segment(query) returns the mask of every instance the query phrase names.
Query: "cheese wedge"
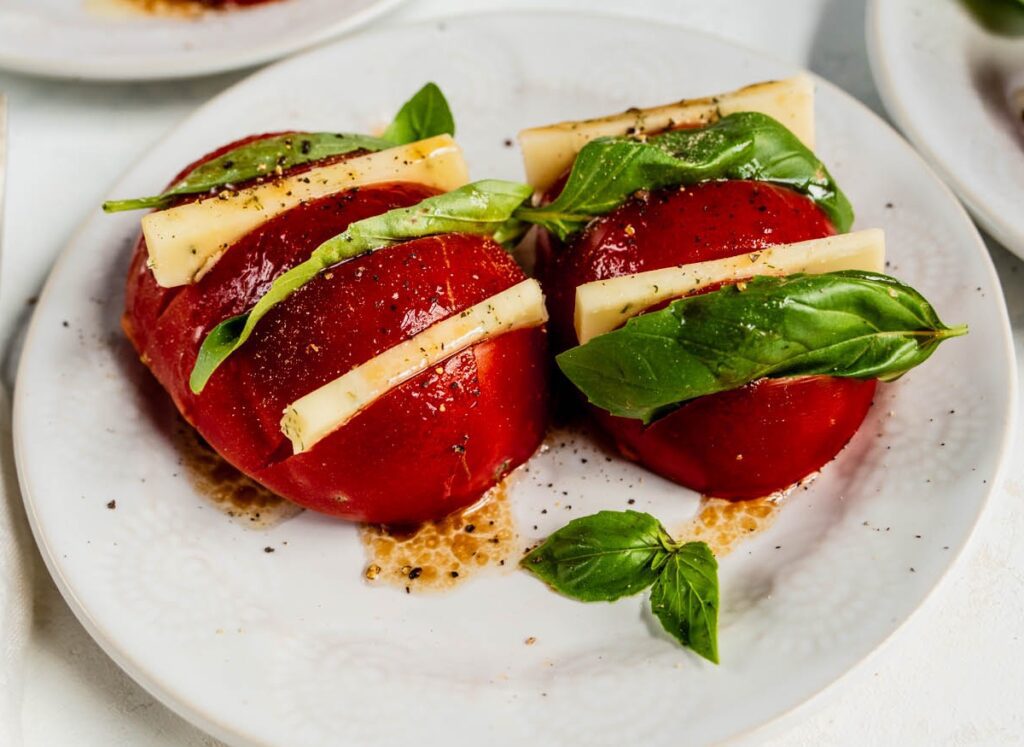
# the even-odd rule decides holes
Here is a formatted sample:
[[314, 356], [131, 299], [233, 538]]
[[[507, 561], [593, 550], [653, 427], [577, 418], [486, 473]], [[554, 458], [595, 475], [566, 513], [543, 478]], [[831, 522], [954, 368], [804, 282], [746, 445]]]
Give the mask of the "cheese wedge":
[[200, 278], [234, 242], [270, 219], [305, 202], [360, 186], [389, 181], [404, 181], [420, 183], [448, 192], [468, 182], [468, 171], [460, 148], [449, 135], [441, 136], [353, 158], [288, 177], [151, 213], [141, 220], [148, 251], [150, 266], [158, 283], [165, 288], [188, 284]]
[[389, 391], [432, 366], [486, 339], [521, 328], [539, 326], [548, 320], [542, 292], [536, 280], [528, 279], [458, 314], [435, 324], [420, 333], [297, 400], [286, 408], [281, 423], [281, 431], [291, 440], [295, 454], [307, 451], [323, 438], [344, 425], [362, 410]]
[[587, 142], [599, 137], [662, 131], [674, 126], [707, 124], [732, 113], [748, 111], [764, 113], [778, 120], [787, 127], [809, 148], [814, 148], [814, 84], [808, 75], [799, 75], [789, 79], [756, 84], [717, 96], [680, 101], [672, 104], [646, 109], [631, 109], [615, 115], [580, 121], [571, 121], [523, 130], [518, 135], [528, 183], [542, 193], [570, 168], [577, 154]]
[[779, 276], [800, 273], [819, 274], [844, 270], [884, 271], [885, 261], [884, 232], [879, 229], [869, 229], [830, 237], [771, 247], [748, 254], [612, 278], [583, 284], [576, 289], [574, 321], [578, 339], [582, 345], [597, 336], [618, 328], [629, 319], [662, 302], [682, 297], [709, 286], [742, 280], [758, 275], [772, 275]]

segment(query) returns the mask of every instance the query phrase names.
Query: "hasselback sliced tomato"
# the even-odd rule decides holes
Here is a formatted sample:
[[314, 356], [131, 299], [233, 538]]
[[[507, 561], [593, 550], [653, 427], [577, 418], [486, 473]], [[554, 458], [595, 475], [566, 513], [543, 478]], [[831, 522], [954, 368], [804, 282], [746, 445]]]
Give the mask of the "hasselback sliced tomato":
[[171, 396], [181, 413], [227, 461], [284, 497], [306, 507], [345, 518], [375, 522], [408, 523], [437, 518], [468, 505], [534, 452], [543, 435], [546, 413], [546, 334], [542, 328], [518, 330], [477, 344], [388, 392], [309, 450], [296, 456], [279, 426], [286, 405], [431, 326], [524, 280], [522, 271], [501, 247], [489, 239], [457, 234], [418, 239], [355, 258], [324, 272], [274, 309], [260, 323], [252, 337], [219, 368], [200, 395], [192, 394], [187, 382], [202, 340], [216, 324], [251, 307], [280, 273], [304, 260], [319, 243], [343, 231], [353, 221], [418, 202], [434, 192], [420, 184], [392, 183], [365, 187], [304, 204], [272, 219], [234, 244], [198, 283], [171, 289], [159, 288], [147, 268], [145, 241], [138, 241], [130, 268], [123, 326], [144, 361]]
[[[597, 419], [625, 455], [665, 477], [706, 494], [735, 499], [760, 497], [786, 488], [829, 462], [857, 431], [870, 405], [877, 382], [823, 377], [762, 380], [742, 388], [693, 400], [649, 426], [594, 409]], [[810, 199], [782, 187], [758, 182], [737, 180], [705, 183], [680, 189], [663, 190], [631, 201], [593, 223], [573, 242], [563, 247], [546, 234], [539, 237], [538, 262], [551, 314], [551, 325], [557, 345], [563, 348], [577, 343], [572, 321], [576, 286], [590, 281], [748, 253], [767, 246], [824, 237], [836, 233], [826, 216]]]

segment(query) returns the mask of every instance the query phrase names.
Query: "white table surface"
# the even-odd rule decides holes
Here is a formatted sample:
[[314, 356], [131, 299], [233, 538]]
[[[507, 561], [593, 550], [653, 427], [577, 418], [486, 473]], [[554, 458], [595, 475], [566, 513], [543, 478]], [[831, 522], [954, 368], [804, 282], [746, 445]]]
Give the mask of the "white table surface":
[[[1024, 450], [1018, 437], [1017, 458], [1003, 484], [997, 487], [972, 543], [938, 591], [885, 648], [813, 703], [748, 741], [780, 745], [925, 745], [1018, 745], [1024, 738]], [[0, 275], [0, 340], [9, 341], [21, 331], [51, 264], [81, 220], [98, 205], [111, 183], [146, 149], [198, 105], [242, 77], [241, 73], [173, 83], [117, 85], [39, 80], [0, 72], [0, 90], [10, 95], [11, 145], [3, 265]], [[113, 664], [76, 622], [36, 556], [34, 624], [26, 665], [24, 732], [26, 745], [169, 747], [218, 744], [157, 703]], [[831, 80], [885, 116], [865, 56], [863, 0], [663, 0], [625, 4], [611, 0], [531, 0], [415, 0], [378, 23], [398, 23], [484, 9], [508, 7], [572, 7], [662, 19], [715, 33], [811, 69]], [[1008, 302], [1018, 355], [1024, 351], [1024, 263], [989, 241]], [[3, 376], [10, 386], [9, 365]]]

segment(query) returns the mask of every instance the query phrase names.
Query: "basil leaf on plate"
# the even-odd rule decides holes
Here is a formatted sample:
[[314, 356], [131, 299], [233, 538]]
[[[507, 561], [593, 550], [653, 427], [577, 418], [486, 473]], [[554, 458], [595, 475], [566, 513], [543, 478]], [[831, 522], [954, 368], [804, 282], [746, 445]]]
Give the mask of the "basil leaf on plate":
[[671, 554], [652, 587], [650, 601], [652, 611], [666, 630], [682, 644], [713, 663], [719, 663], [717, 643], [717, 623], [719, 603], [719, 591], [716, 560], [708, 545], [702, 542], [691, 542], [683, 545]]
[[364, 135], [320, 132], [296, 132], [259, 139], [233, 149], [215, 159], [199, 165], [164, 193], [155, 196], [104, 202], [103, 208], [107, 213], [148, 208], [166, 209], [180, 196], [206, 193], [212, 190], [275, 174], [293, 167], [361, 150], [373, 152], [443, 134], [454, 134], [454, 120], [444, 96], [436, 84], [428, 83], [403, 105], [381, 138]]
[[711, 180], [736, 179], [758, 180], [786, 186], [809, 197], [826, 213], [839, 232], [847, 232], [853, 221], [853, 208], [820, 160], [782, 124], [766, 115], [753, 112], [742, 112], [729, 115], [705, 127], [666, 132], [646, 139], [619, 137], [598, 138], [586, 144], [578, 154], [565, 186], [556, 199], [543, 207], [526, 207], [517, 212], [517, 218], [542, 226], [564, 240], [584, 227], [590, 220], [614, 210], [639, 191], [689, 185]]
[[221, 363], [250, 337], [256, 325], [271, 309], [326, 269], [344, 260], [407, 240], [446, 233], [468, 233], [480, 235], [493, 235], [506, 229], [513, 211], [529, 197], [533, 190], [528, 185], [498, 180], [483, 180], [425, 200], [411, 207], [397, 209], [353, 223], [342, 233], [326, 241], [315, 249], [309, 259], [280, 275], [250, 311], [223, 321], [211, 330], [203, 342], [190, 377], [191, 390], [198, 394]]
[[760, 277], [709, 293], [682, 298], [663, 309], [633, 318], [623, 327], [558, 355], [556, 360], [561, 370], [594, 404], [615, 415], [650, 422], [686, 400], [740, 387], [763, 377], [817, 375], [892, 380], [925, 361], [943, 340], [966, 334], [966, 326], [948, 327], [940, 321], [934, 309], [917, 291], [892, 278], [868, 272], [848, 271], [816, 275], [793, 275], [786, 277]]
[[443, 134], [455, 135], [455, 122], [447, 101], [437, 84], [430, 82], [425, 85], [407, 102], [402, 106], [392, 122], [381, 136], [385, 140], [397, 144], [409, 143]]
[[521, 562], [524, 568], [564, 595], [583, 601], [610, 601], [639, 592], [652, 584], [669, 555], [671, 539], [655, 518], [645, 513], [603, 511], [593, 515], [574, 520], [550, 536], [544, 543], [527, 554]]
[[604, 511], [572, 521], [554, 533], [521, 560], [520, 565], [561, 594], [580, 601], [613, 601], [652, 586], [650, 601], [652, 612], [681, 645], [718, 664], [717, 639], [718, 585], [716, 560], [709, 546], [702, 542], [676, 543], [656, 518], [646, 513], [628, 511]]

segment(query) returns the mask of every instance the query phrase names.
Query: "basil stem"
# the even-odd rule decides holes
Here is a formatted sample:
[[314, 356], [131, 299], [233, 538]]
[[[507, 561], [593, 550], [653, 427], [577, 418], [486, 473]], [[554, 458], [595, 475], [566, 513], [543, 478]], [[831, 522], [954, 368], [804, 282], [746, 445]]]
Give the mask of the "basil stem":
[[344, 260], [407, 240], [446, 233], [467, 233], [481, 235], [493, 235], [504, 230], [513, 212], [533, 191], [528, 185], [498, 180], [484, 180], [427, 199], [411, 207], [397, 209], [353, 223], [342, 233], [326, 241], [315, 249], [309, 259], [277, 277], [269, 289], [249, 312], [221, 321], [204, 339], [190, 377], [190, 389], [197, 394], [202, 391], [210, 377], [222, 363], [250, 337], [257, 323], [273, 308], [324, 270]]
[[565, 186], [556, 199], [542, 207], [525, 207], [517, 212], [516, 218], [542, 226], [564, 240], [584, 227], [590, 220], [614, 210], [639, 191], [689, 185], [711, 180], [748, 179], [783, 185], [808, 196], [825, 212], [839, 232], [846, 232], [853, 223], [853, 209], [825, 167], [805, 145], [783, 125], [765, 114], [742, 112], [727, 116], [703, 128], [672, 131], [643, 140], [625, 137], [598, 138], [585, 145], [578, 154]]
[[613, 601], [651, 587], [651, 610], [666, 630], [683, 645], [713, 662], [718, 663], [717, 637], [718, 586], [716, 561], [709, 547], [704, 542], [676, 543], [653, 515], [633, 511], [602, 511], [596, 514], [574, 520], [555, 532], [522, 559], [522, 567], [545, 582], [557, 592], [580, 601]]
[[103, 209], [108, 212], [153, 208], [162, 209], [172, 205], [180, 196], [206, 193], [262, 177], [272, 176], [290, 168], [361, 150], [373, 152], [442, 134], [454, 134], [454, 120], [444, 96], [435, 84], [428, 83], [399, 109], [399, 113], [380, 138], [365, 135], [318, 132], [298, 132], [262, 138], [238, 147], [193, 169], [167, 191], [155, 196], [104, 202]]
[[815, 275], [794, 275], [782, 278], [760, 277], [709, 293], [679, 299], [664, 309], [633, 318], [623, 327], [556, 356], [557, 365], [590, 402], [617, 416], [638, 419], [648, 423], [690, 399], [743, 386], [762, 377], [817, 375], [892, 380], [925, 361], [943, 340], [966, 334], [966, 326], [949, 328], [941, 322], [932, 306], [915, 290], [890, 277], [859, 271], [849, 271]]

